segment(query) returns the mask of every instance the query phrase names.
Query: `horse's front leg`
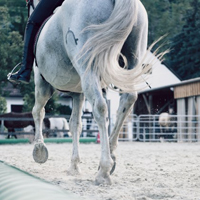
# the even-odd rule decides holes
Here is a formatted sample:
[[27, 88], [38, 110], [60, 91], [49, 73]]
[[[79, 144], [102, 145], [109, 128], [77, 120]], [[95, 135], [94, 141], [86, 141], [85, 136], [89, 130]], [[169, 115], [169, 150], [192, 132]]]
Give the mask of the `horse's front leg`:
[[101, 149], [100, 168], [95, 180], [96, 185], [103, 184], [111, 184], [110, 173], [110, 171], [113, 165], [113, 162], [110, 153], [108, 134], [108, 128], [106, 122], [106, 120], [108, 112], [106, 101], [103, 97], [102, 91], [100, 85], [99, 79], [93, 73], [88, 71], [89, 72], [86, 72], [82, 78], [82, 86], [84, 93], [86, 97], [90, 103], [92, 105], [94, 118], [98, 125], [101, 139]]
[[35, 124], [35, 144], [33, 152], [33, 157], [36, 163], [45, 163], [48, 158], [48, 151], [44, 143], [43, 135], [42, 134], [42, 130], [43, 120], [45, 115], [45, 111], [44, 107], [49, 99], [52, 95], [53, 94], [53, 90], [51, 86], [45, 81], [44, 81], [40, 75], [40, 74], [35, 72], [35, 104], [32, 111], [33, 116]]
[[80, 170], [78, 164], [80, 163], [79, 148], [79, 139], [82, 129], [81, 115], [82, 107], [84, 99], [84, 95], [82, 94], [75, 93], [71, 95], [73, 99], [73, 103], [72, 112], [69, 124], [69, 128], [73, 138], [73, 150], [71, 160], [71, 165], [68, 171], [67, 172], [72, 175], [79, 174], [80, 172]]
[[121, 99], [120, 97], [120, 102], [119, 107], [117, 113], [117, 117], [116, 122], [110, 137], [110, 148], [111, 156], [114, 162], [113, 169], [112, 167], [111, 174], [112, 174], [115, 169], [116, 161], [116, 157], [114, 151], [116, 150], [118, 143], [118, 138], [120, 130], [126, 118], [132, 109], [133, 106], [137, 99], [137, 93], [134, 93], [130, 94], [122, 94]]

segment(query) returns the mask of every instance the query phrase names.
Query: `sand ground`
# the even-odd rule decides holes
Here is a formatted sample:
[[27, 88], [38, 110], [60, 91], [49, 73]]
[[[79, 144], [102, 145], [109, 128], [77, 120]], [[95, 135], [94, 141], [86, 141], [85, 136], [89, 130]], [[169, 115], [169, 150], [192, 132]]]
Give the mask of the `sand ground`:
[[97, 172], [100, 155], [100, 144], [80, 144], [80, 149], [81, 161], [80, 166], [82, 171], [81, 175], [73, 176], [67, 175], [66, 171], [70, 165], [70, 159], [72, 151], [72, 144], [46, 144], [49, 151], [49, 158], [47, 162], [41, 165], [34, 162], [32, 156], [33, 144], [9, 145], [0, 145], [0, 160], [4, 161], [10, 164], [48, 181], [63, 188], [81, 196], [85, 199], [91, 198], [97, 200], [170, 200], [200, 200], [200, 143], [152, 143], [120, 142], [117, 151], [117, 164], [116, 169], [112, 177], [112, 186], [107, 186], [103, 185], [97, 186], [93, 183]]

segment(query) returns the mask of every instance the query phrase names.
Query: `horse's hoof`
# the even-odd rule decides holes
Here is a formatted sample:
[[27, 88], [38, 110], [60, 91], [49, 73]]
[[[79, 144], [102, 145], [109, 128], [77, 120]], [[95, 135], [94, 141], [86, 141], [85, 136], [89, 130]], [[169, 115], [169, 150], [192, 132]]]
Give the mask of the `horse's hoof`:
[[101, 177], [97, 176], [95, 180], [95, 185], [112, 185], [112, 182], [110, 177]]
[[67, 170], [67, 175], [72, 176], [77, 176], [81, 174], [81, 172], [78, 168], [78, 170], [74, 169], [71, 169], [71, 168]]
[[114, 161], [113, 166], [110, 172], [110, 176], [115, 170], [116, 166], [116, 161], [115, 163]]
[[67, 170], [67, 175], [74, 176], [82, 174], [81, 173], [81, 171], [78, 165], [76, 164], [71, 164], [70, 168]]
[[[114, 161], [113, 166], [110, 172], [110, 175], [112, 175], [115, 170], [116, 166], [116, 161], [115, 163]], [[98, 171], [100, 170], [100, 166], [99, 164]]]
[[48, 151], [44, 143], [37, 143], [39, 144], [35, 144], [33, 152], [33, 158], [35, 161], [36, 162], [41, 164], [46, 162], [48, 158]]

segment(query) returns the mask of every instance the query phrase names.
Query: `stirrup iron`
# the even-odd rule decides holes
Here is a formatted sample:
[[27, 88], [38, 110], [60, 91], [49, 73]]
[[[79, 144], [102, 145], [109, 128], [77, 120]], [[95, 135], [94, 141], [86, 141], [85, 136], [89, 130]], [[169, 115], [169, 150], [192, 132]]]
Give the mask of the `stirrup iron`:
[[[22, 63], [18, 63], [7, 76], [8, 81], [10, 78], [14, 73], [13, 73], [18, 66], [21, 66]], [[15, 73], [17, 73], [16, 71]]]

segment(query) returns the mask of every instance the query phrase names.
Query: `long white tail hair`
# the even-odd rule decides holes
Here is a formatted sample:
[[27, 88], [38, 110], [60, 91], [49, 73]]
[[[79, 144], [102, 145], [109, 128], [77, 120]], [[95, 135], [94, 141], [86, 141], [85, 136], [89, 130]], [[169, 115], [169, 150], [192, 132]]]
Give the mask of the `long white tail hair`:
[[138, 11], [138, 0], [115, 0], [115, 3], [113, 11], [110, 16], [105, 22], [101, 24], [88, 26], [84, 31], [93, 31], [94, 35], [87, 41], [82, 50], [80, 55], [85, 58], [84, 64], [87, 64], [87, 68], [86, 72], [93, 66], [96, 72], [100, 78], [102, 84], [112, 88], [113, 89], [112, 85], [118, 88], [123, 92], [132, 92], [137, 90], [135, 86], [143, 81], [141, 75], [148, 71], [150, 66], [145, 68], [141, 67], [144, 61], [145, 55], [134, 68], [130, 70], [120, 67], [119, 62], [119, 57], [122, 56], [125, 62], [126, 67], [126, 58], [121, 54], [121, 50], [125, 42], [132, 30], [134, 25], [137, 21]]

